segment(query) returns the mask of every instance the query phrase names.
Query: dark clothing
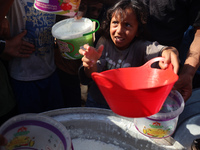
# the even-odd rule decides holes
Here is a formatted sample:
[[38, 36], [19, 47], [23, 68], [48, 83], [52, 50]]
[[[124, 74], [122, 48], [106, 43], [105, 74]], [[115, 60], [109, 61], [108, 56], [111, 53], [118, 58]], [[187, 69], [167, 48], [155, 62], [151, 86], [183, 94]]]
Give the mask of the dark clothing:
[[200, 0], [141, 0], [149, 6], [149, 17], [147, 23], [147, 29], [149, 33], [148, 38], [148, 40], [153, 41], [157, 41], [161, 44], [175, 47], [178, 49], [183, 37], [184, 33], [190, 25], [191, 25], [195, 27], [200, 26]]
[[60, 81], [60, 85], [61, 85], [63, 100], [64, 98], [65, 107], [81, 107], [81, 92], [80, 83], [78, 75], [72, 75], [65, 72], [58, 68], [57, 69], [58, 74]]
[[[106, 102], [106, 101], [99, 102], [101, 103], [95, 101], [90, 95], [90, 92], [87, 97], [86, 105], [84, 106], [89, 107], [100, 108], [109, 109], [111, 108], [109, 106]], [[99, 95], [102, 97], [103, 96], [99, 91], [97, 94], [100, 93]], [[104, 102], [106, 103], [103, 103]]]
[[17, 115], [16, 106], [16, 102], [14, 96], [13, 91], [11, 87], [9, 77], [7, 73], [6, 67], [4, 65], [0, 59], [0, 125], [2, 124], [10, 118], [16, 115]]
[[11, 83], [13, 88], [15, 99], [16, 97], [18, 113], [20, 114], [25, 113], [39, 113], [50, 110], [64, 108], [64, 104], [60, 87], [60, 85], [57, 72], [54, 72], [52, 75], [47, 78], [39, 80], [33, 81], [19, 81], [12, 78]]

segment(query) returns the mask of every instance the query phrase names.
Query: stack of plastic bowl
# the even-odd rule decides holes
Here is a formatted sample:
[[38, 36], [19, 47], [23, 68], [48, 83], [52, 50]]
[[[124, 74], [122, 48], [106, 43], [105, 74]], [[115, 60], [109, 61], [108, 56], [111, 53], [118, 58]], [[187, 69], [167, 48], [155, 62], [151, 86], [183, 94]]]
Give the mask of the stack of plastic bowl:
[[0, 150], [22, 150], [20, 149], [33, 150], [73, 150], [73, 148], [70, 136], [67, 130], [64, 125], [50, 117], [37, 114], [23, 114], [14, 117], [10, 119], [3, 124], [0, 129], [0, 134], [4, 136], [8, 141], [8, 143], [6, 146], [2, 146], [1, 145]]

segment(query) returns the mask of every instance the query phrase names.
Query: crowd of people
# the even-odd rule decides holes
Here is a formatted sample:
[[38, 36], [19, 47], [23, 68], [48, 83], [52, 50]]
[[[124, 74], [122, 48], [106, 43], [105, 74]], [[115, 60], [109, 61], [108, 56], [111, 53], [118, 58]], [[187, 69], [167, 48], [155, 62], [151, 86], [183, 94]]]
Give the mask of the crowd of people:
[[80, 84], [88, 85], [88, 93], [86, 105], [88, 107], [110, 108], [95, 83], [91, 78], [91, 73], [97, 71], [99, 72], [115, 68], [134, 67], [140, 66], [149, 60], [155, 57], [160, 56], [164, 57], [165, 61], [159, 63], [160, 68], [164, 69], [172, 62], [174, 72], [180, 76], [173, 88], [181, 93], [185, 101], [189, 101], [193, 89], [200, 88], [200, 78], [198, 70], [200, 63], [200, 0], [194, 0], [116, 0], [112, 1], [100, 0], [82, 0], [79, 9], [82, 13], [82, 17], [100, 20], [101, 28], [96, 32], [94, 46], [90, 46], [86, 43], [78, 52], [83, 55], [82, 59], [74, 60], [68, 60], [62, 57], [54, 38], [51, 33], [52, 26], [57, 22], [68, 17], [61, 16], [36, 10], [34, 7], [34, 0], [22, 0], [18, 1], [10, 0], [0, 0], [1, 4], [0, 9], [0, 77], [0, 116], [1, 124], [11, 117], [18, 114], [25, 113], [39, 113], [45, 111], [62, 108], [73, 107], [81, 107], [81, 93]]

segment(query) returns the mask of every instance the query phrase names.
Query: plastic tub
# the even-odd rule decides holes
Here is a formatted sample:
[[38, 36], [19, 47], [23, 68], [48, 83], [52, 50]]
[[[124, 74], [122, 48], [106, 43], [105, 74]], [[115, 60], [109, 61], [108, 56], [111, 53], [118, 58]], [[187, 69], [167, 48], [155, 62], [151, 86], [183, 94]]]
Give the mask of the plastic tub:
[[39, 10], [42, 11], [50, 13], [53, 13], [59, 15], [63, 15], [72, 17], [76, 15], [79, 9], [80, 4], [81, 0], [71, 0], [67, 2], [68, 1], [60, 0], [35, 0], [34, 3], [34, 7]]
[[146, 136], [153, 138], [165, 138], [172, 135], [174, 132], [176, 128], [178, 120], [179, 115], [181, 114], [184, 108], [184, 102], [183, 98], [179, 92], [177, 91], [171, 91], [169, 95], [165, 101], [160, 111], [156, 114], [148, 117], [142, 118], [134, 118], [134, 120], [135, 126], [138, 131]]
[[[73, 60], [82, 58], [82, 56], [79, 52], [80, 47], [84, 45], [84, 44], [88, 44], [91, 46], [93, 46], [93, 33], [94, 33], [99, 29], [100, 25], [98, 21], [94, 19], [82, 18], [78, 20], [77, 20], [73, 18], [69, 18], [61, 21], [55, 24], [52, 28], [52, 34], [57, 40], [58, 46], [62, 56], [67, 59], [71, 59]], [[94, 26], [92, 21], [97, 22], [98, 26], [93, 32], [93, 30]]]
[[8, 144], [5, 146], [0, 147], [0, 150], [21, 150], [19, 149], [34, 150], [73, 150], [73, 148], [70, 136], [66, 128], [59, 122], [50, 117], [36, 114], [23, 114], [14, 117], [10, 119], [3, 124], [0, 129], [0, 134], [1, 134], [8, 140]]
[[154, 63], [165, 59], [161, 57], [157, 57], [152, 59], [147, 62], [142, 66], [138, 67], [133, 67], [114, 69], [109, 70], [98, 73], [93, 71], [92, 76], [93, 80], [95, 81], [106, 100], [112, 111], [122, 116], [135, 118], [136, 117], [144, 117], [153, 115], [159, 112], [165, 100], [169, 94], [174, 84], [178, 79], [178, 75], [174, 73], [171, 63], [168, 68], [164, 70], [163, 69], [153, 68], [150, 66]]

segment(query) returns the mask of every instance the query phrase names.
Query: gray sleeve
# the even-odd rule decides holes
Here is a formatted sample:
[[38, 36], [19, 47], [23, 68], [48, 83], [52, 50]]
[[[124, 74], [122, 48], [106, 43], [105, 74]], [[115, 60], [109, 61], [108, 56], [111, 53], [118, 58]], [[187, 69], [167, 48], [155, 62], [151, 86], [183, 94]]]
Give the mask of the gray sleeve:
[[149, 43], [146, 48], [146, 59], [149, 60], [153, 58], [161, 56], [161, 54], [164, 48], [168, 47], [167, 46], [161, 45], [156, 41], [154, 42], [149, 42]]
[[105, 70], [106, 64], [106, 60], [105, 59], [101, 59], [97, 61], [97, 72], [101, 72]]

